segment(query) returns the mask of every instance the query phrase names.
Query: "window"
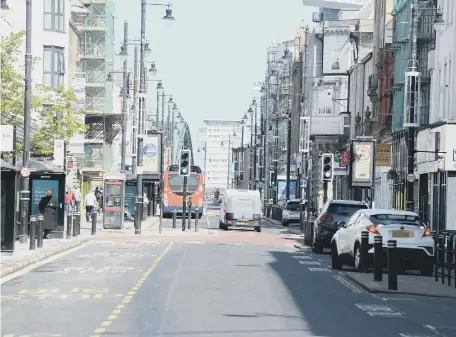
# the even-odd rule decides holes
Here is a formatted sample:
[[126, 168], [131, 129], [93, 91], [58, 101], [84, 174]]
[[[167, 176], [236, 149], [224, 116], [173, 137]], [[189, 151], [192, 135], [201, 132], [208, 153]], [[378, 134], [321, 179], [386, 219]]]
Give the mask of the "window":
[[64, 56], [64, 50], [65, 49], [51, 46], [44, 46], [43, 65], [43, 85], [47, 86], [55, 90], [59, 86], [64, 84], [65, 67]]
[[64, 0], [44, 0], [44, 29], [49, 30], [62, 32], [66, 31], [64, 26], [65, 22], [64, 17], [65, 9], [64, 4]]
[[417, 216], [408, 215], [404, 214], [379, 214], [377, 215], [372, 215], [370, 218], [373, 224], [378, 225], [408, 225], [421, 226], [420, 218]]

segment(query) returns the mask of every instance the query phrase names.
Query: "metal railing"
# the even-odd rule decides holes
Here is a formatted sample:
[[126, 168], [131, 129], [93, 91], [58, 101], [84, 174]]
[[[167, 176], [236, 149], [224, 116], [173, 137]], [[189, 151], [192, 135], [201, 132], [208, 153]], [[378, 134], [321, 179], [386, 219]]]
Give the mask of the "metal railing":
[[440, 230], [435, 236], [435, 270], [434, 274], [436, 282], [439, 282], [439, 276], [443, 285], [446, 279], [448, 286], [451, 286], [453, 281], [455, 289], [456, 287], [456, 230]]
[[102, 113], [103, 113], [105, 105], [105, 101], [104, 96], [102, 97], [98, 97], [88, 98], [85, 105], [85, 110], [91, 112], [96, 111]]
[[81, 160], [80, 163], [81, 167], [86, 169], [91, 168], [102, 168], [103, 166], [103, 152], [100, 150], [97, 151], [89, 155], [84, 156]]
[[101, 44], [95, 43], [86, 43], [84, 47], [84, 53], [85, 55], [94, 56], [104, 57], [105, 56], [106, 48], [103, 40]]
[[88, 27], [105, 28], [107, 19], [105, 15], [92, 15], [88, 17], [87, 18], [84, 25], [86, 28]]
[[104, 71], [96, 70], [88, 70], [86, 73], [86, 83], [105, 83], [107, 77]]

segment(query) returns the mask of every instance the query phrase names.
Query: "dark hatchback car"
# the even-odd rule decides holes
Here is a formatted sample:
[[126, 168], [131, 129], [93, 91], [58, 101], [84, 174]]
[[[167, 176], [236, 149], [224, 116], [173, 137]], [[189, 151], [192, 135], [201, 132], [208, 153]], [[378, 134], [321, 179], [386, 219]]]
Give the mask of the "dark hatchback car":
[[361, 209], [367, 209], [368, 205], [365, 203], [360, 201], [344, 200], [328, 200], [324, 206], [322, 211], [315, 221], [314, 224], [314, 230], [312, 242], [312, 248], [315, 253], [322, 253], [324, 248], [331, 248], [331, 240], [335, 232], [338, 230], [337, 223], [341, 222], [345, 222], [357, 211]]

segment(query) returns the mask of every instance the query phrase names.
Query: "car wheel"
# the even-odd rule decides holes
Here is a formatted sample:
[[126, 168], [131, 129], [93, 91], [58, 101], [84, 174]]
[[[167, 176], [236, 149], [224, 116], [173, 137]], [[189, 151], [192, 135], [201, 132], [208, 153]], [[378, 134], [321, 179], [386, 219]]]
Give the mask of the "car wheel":
[[314, 253], [321, 254], [323, 253], [323, 244], [318, 240], [317, 240], [313, 243], [312, 247], [312, 250]]
[[361, 258], [361, 251], [360, 246], [358, 243], [355, 245], [354, 254], [354, 265], [356, 269], [358, 272], [362, 272], [363, 270], [365, 261]]
[[224, 229], [224, 223], [223, 225], [222, 221], [219, 221], [219, 229]]
[[259, 226], [254, 229], [258, 232], [261, 232], [261, 227]]
[[332, 269], [337, 270], [341, 270], [343, 266], [337, 251], [337, 246], [334, 242], [331, 247], [331, 253]]
[[420, 274], [423, 276], [427, 276], [429, 277], [433, 275], [434, 271], [434, 265], [430, 263], [428, 263], [420, 267]]
[[289, 224], [288, 221], [283, 221], [282, 224], [282, 226], [286, 227], [290, 225]]

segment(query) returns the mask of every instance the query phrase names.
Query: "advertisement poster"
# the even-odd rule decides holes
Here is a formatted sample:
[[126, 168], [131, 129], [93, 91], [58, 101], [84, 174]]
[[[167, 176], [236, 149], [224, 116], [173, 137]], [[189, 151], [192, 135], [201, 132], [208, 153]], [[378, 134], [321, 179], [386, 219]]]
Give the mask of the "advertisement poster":
[[[134, 216], [135, 209], [136, 205], [137, 190], [137, 186], [136, 182], [132, 181], [128, 182], [126, 182], [125, 191], [125, 206], [128, 210], [130, 214], [130, 215]], [[143, 185], [143, 193], [147, 195], [148, 197], [149, 193], [149, 186], [147, 185]], [[151, 200], [148, 201], [151, 202]]]
[[144, 174], [161, 174], [161, 162], [160, 164], [161, 156], [160, 150], [161, 146], [160, 141], [160, 137], [159, 133], [154, 135], [149, 135], [144, 138], [144, 157], [143, 170]]
[[[286, 200], [286, 180], [278, 180], [278, 186], [277, 184], [278, 194], [278, 201], [282, 200]], [[290, 199], [295, 199], [296, 197], [296, 193], [297, 181], [295, 180], [291, 180], [290, 183]]]
[[39, 203], [42, 197], [46, 196], [48, 189], [52, 189], [53, 195], [57, 201], [59, 201], [58, 192], [59, 184], [57, 180], [32, 180], [32, 185], [31, 194], [32, 204], [31, 215], [36, 215], [40, 214], [38, 208]]
[[375, 146], [373, 142], [367, 141], [354, 141], [352, 147], [353, 151], [352, 172], [352, 186], [361, 187], [372, 187], [373, 182], [374, 158], [375, 151], [374, 153]]

